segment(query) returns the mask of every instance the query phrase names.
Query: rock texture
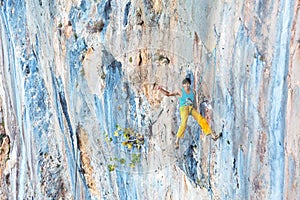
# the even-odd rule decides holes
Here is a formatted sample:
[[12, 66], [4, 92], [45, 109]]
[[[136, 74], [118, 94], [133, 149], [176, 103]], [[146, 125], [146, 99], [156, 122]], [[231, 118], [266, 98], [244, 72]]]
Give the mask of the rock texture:
[[[298, 199], [300, 192], [300, 145], [299, 102], [300, 94], [299, 85], [300, 33], [299, 1], [293, 0], [282, 1], [214, 0], [209, 1], [199, 0], [72, 0], [68, 1], [54, 0], [0, 0], [0, 85], [0, 199]], [[173, 144], [180, 121], [177, 98], [163, 96], [154, 86], [160, 85], [170, 90], [180, 89], [182, 78], [190, 76], [197, 94], [198, 109], [207, 119], [215, 131], [223, 133], [223, 137], [216, 142], [204, 136], [196, 122], [191, 117], [179, 150], [175, 150]]]

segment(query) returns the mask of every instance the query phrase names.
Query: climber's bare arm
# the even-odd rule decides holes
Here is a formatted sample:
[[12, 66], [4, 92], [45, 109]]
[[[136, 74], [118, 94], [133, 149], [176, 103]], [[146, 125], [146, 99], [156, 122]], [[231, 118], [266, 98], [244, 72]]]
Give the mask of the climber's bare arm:
[[197, 100], [196, 96], [197, 98], [196, 91], [194, 88], [195, 101], [194, 102], [194, 107], [197, 111], [198, 108]]
[[171, 92], [165, 89], [160, 86], [159, 85], [157, 89], [163, 93], [164, 95], [169, 96], [181, 96], [182, 95], [180, 91], [177, 91]]

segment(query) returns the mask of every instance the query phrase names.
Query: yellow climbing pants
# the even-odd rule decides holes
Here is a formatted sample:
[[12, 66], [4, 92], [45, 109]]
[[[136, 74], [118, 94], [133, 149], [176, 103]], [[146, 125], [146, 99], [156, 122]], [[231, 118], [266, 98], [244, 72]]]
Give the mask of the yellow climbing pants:
[[212, 131], [208, 123], [204, 117], [202, 117], [200, 113], [198, 113], [196, 109], [191, 106], [181, 106], [180, 109], [181, 124], [178, 130], [177, 135], [178, 138], [183, 138], [184, 136], [184, 132], [186, 128], [189, 115], [192, 115], [193, 117], [198, 123], [201, 127], [205, 135], [208, 135], [212, 133]]

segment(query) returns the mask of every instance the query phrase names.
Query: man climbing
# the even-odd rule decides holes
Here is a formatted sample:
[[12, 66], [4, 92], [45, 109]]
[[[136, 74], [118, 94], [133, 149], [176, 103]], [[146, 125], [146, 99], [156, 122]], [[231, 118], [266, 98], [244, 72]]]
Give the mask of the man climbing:
[[191, 114], [201, 127], [205, 135], [211, 135], [213, 140], [217, 140], [221, 135], [222, 134], [217, 134], [213, 131], [211, 129], [207, 121], [201, 115], [194, 106], [195, 102], [195, 91], [192, 91], [190, 87], [191, 83], [191, 82], [190, 78], [185, 78], [182, 82], [183, 87], [182, 87], [181, 91], [170, 92], [157, 85], [157, 89], [167, 96], [180, 96], [179, 101], [180, 106], [180, 110], [181, 124], [176, 135], [175, 148], [179, 148], [179, 139], [184, 137], [184, 132], [186, 128], [187, 124], [188, 116]]

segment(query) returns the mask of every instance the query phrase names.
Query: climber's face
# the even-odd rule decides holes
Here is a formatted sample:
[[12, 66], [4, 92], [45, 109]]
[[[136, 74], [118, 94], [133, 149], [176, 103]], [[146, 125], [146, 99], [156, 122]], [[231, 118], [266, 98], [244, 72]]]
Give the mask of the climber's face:
[[190, 88], [190, 84], [188, 83], [184, 83], [183, 86], [184, 89], [188, 90]]

